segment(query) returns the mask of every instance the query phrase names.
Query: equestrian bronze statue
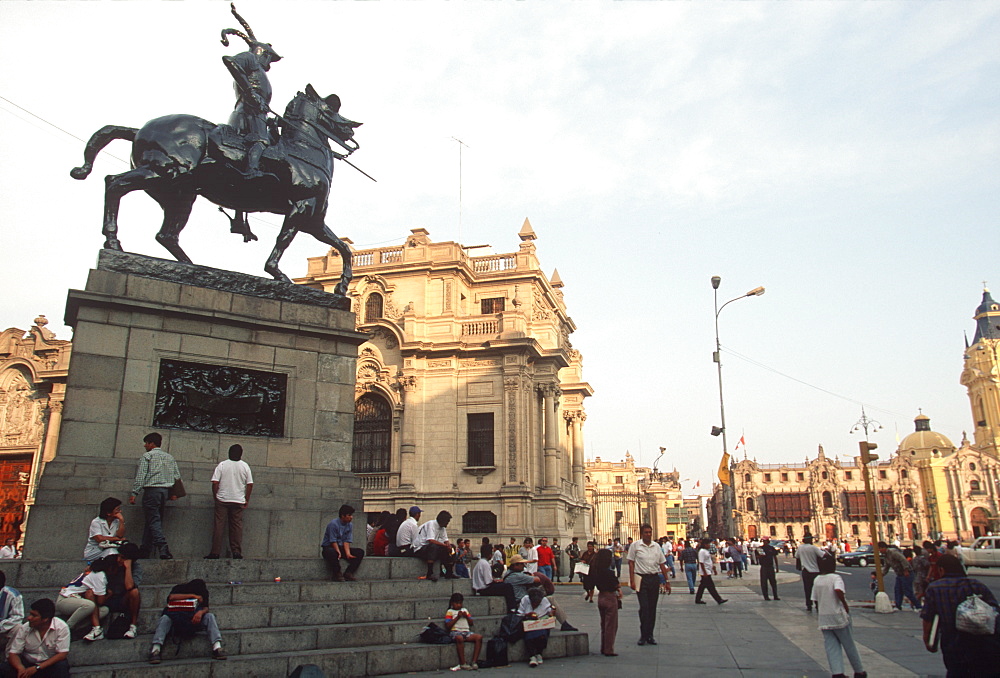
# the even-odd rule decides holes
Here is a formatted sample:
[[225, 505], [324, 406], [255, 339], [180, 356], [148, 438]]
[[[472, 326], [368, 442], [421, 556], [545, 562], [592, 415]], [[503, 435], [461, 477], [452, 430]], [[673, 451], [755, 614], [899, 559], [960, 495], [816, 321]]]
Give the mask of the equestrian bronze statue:
[[[322, 98], [311, 85], [294, 95], [266, 141], [260, 129], [269, 106], [270, 85], [266, 84], [266, 98], [261, 89], [267, 77], [244, 81], [236, 74], [246, 72], [226, 61], [236, 81], [238, 100], [230, 125], [219, 125], [193, 115], [175, 114], [153, 119], [140, 128], [109, 125], [95, 132], [86, 145], [83, 165], [72, 170], [71, 177], [82, 180], [91, 173], [95, 158], [110, 141], [120, 139], [132, 142], [131, 158], [132, 170], [105, 178], [104, 248], [123, 250], [118, 237], [118, 215], [121, 198], [132, 191], [143, 190], [159, 203], [165, 215], [155, 239], [179, 261], [193, 263], [179, 245], [179, 235], [187, 223], [194, 201], [200, 194], [217, 205], [237, 211], [232, 221], [233, 232], [243, 233], [245, 241], [256, 238], [247, 228], [244, 214], [264, 211], [284, 216], [283, 224], [263, 269], [278, 281], [291, 282], [278, 268], [279, 259], [300, 230], [335, 249], [343, 259], [343, 272], [334, 293], [343, 296], [352, 277], [351, 250], [325, 224], [335, 158], [343, 160], [360, 147], [352, 137], [359, 124], [340, 116], [341, 101], [336, 93]], [[250, 48], [247, 53], [263, 70], [278, 57], [269, 44], [258, 42], [233, 6], [233, 12], [247, 30], [248, 36], [234, 29], [223, 30], [223, 43], [228, 45], [227, 34], [243, 36]], [[242, 54], [230, 60], [251, 63]], [[330, 140], [344, 151], [332, 151]]]

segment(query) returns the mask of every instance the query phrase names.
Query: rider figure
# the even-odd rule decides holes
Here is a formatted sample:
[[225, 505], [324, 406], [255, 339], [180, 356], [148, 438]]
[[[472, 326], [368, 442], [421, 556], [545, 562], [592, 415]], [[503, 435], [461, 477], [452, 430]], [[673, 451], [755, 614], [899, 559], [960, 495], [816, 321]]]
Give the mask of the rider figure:
[[246, 175], [251, 178], [262, 176], [259, 165], [262, 154], [271, 140], [267, 123], [267, 115], [272, 94], [272, 89], [266, 73], [272, 63], [282, 59], [269, 44], [257, 41], [250, 26], [236, 11], [235, 5], [231, 4], [232, 13], [246, 30], [246, 34], [234, 29], [222, 30], [222, 44], [228, 46], [228, 34], [236, 35], [246, 40], [249, 50], [233, 56], [223, 56], [222, 60], [234, 79], [237, 103], [228, 123], [243, 136], [248, 145]]

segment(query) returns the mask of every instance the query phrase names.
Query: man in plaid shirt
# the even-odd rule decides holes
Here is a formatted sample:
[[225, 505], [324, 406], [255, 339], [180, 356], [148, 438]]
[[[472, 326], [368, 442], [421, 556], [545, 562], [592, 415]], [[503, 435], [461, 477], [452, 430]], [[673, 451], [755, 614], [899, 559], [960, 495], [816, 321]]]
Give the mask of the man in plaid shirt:
[[162, 435], [154, 432], [145, 436], [143, 440], [146, 453], [140, 458], [134, 483], [129, 499], [131, 505], [136, 504], [136, 497], [141, 490], [143, 494], [144, 529], [140, 551], [144, 558], [157, 551], [162, 559], [172, 559], [162, 527], [163, 513], [167, 500], [175, 500], [177, 496], [170, 496], [171, 489], [180, 475], [175, 459], [169, 454], [161, 449]]
[[939, 619], [940, 647], [949, 676], [979, 676], [994, 675], [1000, 664], [1000, 640], [996, 633], [989, 635], [975, 635], [958, 631], [956, 627], [956, 612], [958, 605], [971, 595], [980, 595], [985, 602], [1000, 610], [997, 600], [989, 588], [979, 581], [968, 577], [960, 560], [953, 555], [941, 555], [937, 562], [944, 572], [943, 577], [930, 583], [927, 587], [921, 615], [923, 622], [923, 640], [928, 651], [934, 652], [935, 639], [929, 637], [935, 615]]

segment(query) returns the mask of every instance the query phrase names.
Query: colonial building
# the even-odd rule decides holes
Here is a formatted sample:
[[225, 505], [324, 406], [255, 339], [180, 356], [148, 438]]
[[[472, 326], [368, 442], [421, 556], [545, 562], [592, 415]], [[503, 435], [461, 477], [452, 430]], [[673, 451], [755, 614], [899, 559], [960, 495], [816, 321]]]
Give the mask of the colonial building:
[[627, 451], [623, 462], [602, 461], [600, 457], [585, 464], [586, 495], [594, 513], [594, 538], [600, 543], [606, 543], [608, 539], [633, 540], [639, 538], [639, 525], [649, 522], [652, 526], [655, 539], [662, 536], [683, 537], [687, 535], [689, 524], [688, 512], [684, 505], [677, 470], [667, 473], [644, 467], [636, 467], [632, 456]]
[[[905, 540], [942, 536], [969, 541], [988, 532], [1000, 532], [1000, 462], [997, 455], [1000, 438], [1000, 360], [997, 353], [1000, 342], [1000, 304], [994, 301], [986, 289], [974, 316], [977, 325], [973, 343], [966, 346], [961, 382], [967, 389], [974, 420], [974, 440], [970, 442], [964, 434], [959, 448], [945, 436], [931, 429], [929, 417], [921, 413], [914, 420], [915, 430], [901, 441], [894, 453], [870, 466], [876, 499], [877, 538], [898, 536]], [[737, 499], [736, 522], [743, 535], [761, 534], [799, 539], [807, 533], [825, 538], [852, 536], [870, 540], [859, 458], [847, 463], [828, 459], [821, 448], [817, 457], [800, 464], [761, 464], [747, 458], [734, 466], [734, 485]]]
[[[458, 242], [432, 242], [426, 229], [415, 228], [402, 246], [354, 251], [354, 277], [349, 290], [359, 329], [372, 337], [359, 347], [352, 469], [361, 477], [366, 511], [393, 510], [416, 503], [430, 516], [445, 508], [457, 518], [452, 529], [465, 535], [509, 536], [544, 535], [566, 538], [591, 534], [591, 518], [584, 491], [584, 399], [593, 393], [582, 377], [582, 357], [569, 340], [576, 326], [568, 314], [558, 273], [544, 274], [536, 257], [535, 232], [525, 219], [517, 252], [475, 257]], [[296, 282], [332, 291], [341, 274], [341, 260], [332, 252], [308, 260], [308, 275]]]
[[56, 339], [54, 333], [45, 327], [48, 321], [45, 316], [39, 316], [29, 331], [11, 327], [0, 333], [0, 541], [10, 538], [21, 540], [24, 521], [33, 502], [38, 479], [45, 464], [55, 456], [71, 349], [71, 342]]

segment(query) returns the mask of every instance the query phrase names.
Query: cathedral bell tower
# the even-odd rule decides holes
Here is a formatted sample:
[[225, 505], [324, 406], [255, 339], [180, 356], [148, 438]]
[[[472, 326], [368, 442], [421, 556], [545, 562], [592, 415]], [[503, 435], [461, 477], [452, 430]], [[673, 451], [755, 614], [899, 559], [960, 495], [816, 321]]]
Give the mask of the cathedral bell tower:
[[984, 289], [981, 303], [976, 310], [974, 317], [977, 323], [976, 332], [971, 346], [966, 343], [964, 366], [960, 381], [967, 388], [975, 426], [973, 447], [997, 458], [1000, 447], [1000, 354], [1000, 304], [993, 300], [988, 289]]

